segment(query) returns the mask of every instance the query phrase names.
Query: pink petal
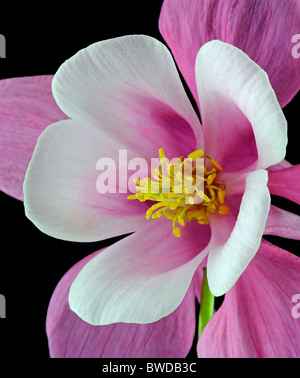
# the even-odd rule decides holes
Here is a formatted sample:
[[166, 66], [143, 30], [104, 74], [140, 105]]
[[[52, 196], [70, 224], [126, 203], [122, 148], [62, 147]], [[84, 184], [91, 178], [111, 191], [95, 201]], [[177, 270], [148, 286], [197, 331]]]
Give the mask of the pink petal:
[[54, 122], [67, 118], [65, 114], [58, 108], [53, 98], [51, 90], [51, 83], [53, 76], [35, 76], [0, 80], [0, 130], [1, 134], [0, 149], [0, 189], [6, 193], [20, 200], [23, 200], [23, 192], [22, 188], [26, 170], [34, 149], [37, 140], [42, 131], [49, 125]]
[[211, 41], [203, 46], [198, 53], [196, 61], [196, 79], [200, 104], [202, 111], [202, 120], [206, 153], [214, 158], [223, 168], [224, 172], [254, 168], [266, 168], [282, 161], [286, 153], [287, 137], [287, 123], [265, 72], [245, 54], [235, 47], [220, 41]]
[[203, 331], [198, 343], [198, 357], [222, 357], [231, 358], [235, 357], [246, 358], [300, 358], [300, 321], [293, 316], [293, 296], [299, 292], [300, 282], [300, 258], [293, 255], [263, 240], [259, 251], [247, 269], [232, 289], [226, 294], [224, 302]]
[[[126, 198], [130, 193], [127, 187], [127, 179], [121, 193], [118, 181], [123, 172], [127, 173], [127, 164], [123, 161], [119, 163], [119, 150], [123, 150], [127, 146], [120, 145], [103, 133], [100, 128], [77, 123], [72, 120], [65, 120], [49, 126], [42, 134], [39, 139], [27, 172], [24, 184], [24, 201], [26, 215], [39, 229], [47, 234], [60, 239], [86, 242], [99, 240], [131, 232], [141, 228], [147, 224], [146, 215], [147, 206], [139, 201], [131, 201]], [[97, 181], [103, 170], [97, 170], [97, 163], [100, 158], [111, 159], [116, 169], [110, 175], [116, 179], [116, 186], [113, 181], [108, 187], [111, 192], [102, 193], [98, 192]], [[129, 160], [136, 156], [132, 151], [127, 150]], [[148, 175], [147, 165], [144, 175]], [[129, 181], [131, 173], [128, 173]]]
[[288, 162], [288, 161], [284, 159], [285, 160], [283, 160], [279, 163], [269, 167], [268, 170], [273, 171], [279, 170], [281, 169], [288, 168], [292, 166], [292, 164]]
[[200, 303], [201, 295], [202, 284], [203, 276], [203, 268], [206, 267], [207, 263], [207, 258], [205, 257], [196, 270], [194, 274], [192, 284], [193, 282], [194, 292], [196, 297], [199, 303]]
[[88, 124], [95, 125], [111, 135], [116, 141], [133, 149], [142, 156], [157, 157], [158, 148], [163, 147], [167, 155], [171, 159], [182, 155], [186, 156], [202, 142], [200, 124], [184, 90], [172, 57], [166, 46], [154, 39], [143, 35], [133, 35], [102, 41], [80, 51], [60, 67], [53, 80], [53, 94], [59, 106], [73, 119], [82, 124]]
[[284, 197], [299, 204], [300, 204], [300, 165], [296, 165], [291, 167], [275, 171], [269, 172], [269, 179], [268, 186], [271, 194], [279, 196]]
[[298, 0], [269, 0], [259, 1], [253, 0], [241, 1], [191, 0], [187, 1], [177, 0], [164, 0], [159, 22], [160, 31], [171, 50], [181, 71], [197, 101], [197, 94], [194, 71], [196, 56], [202, 45], [209, 41], [216, 39], [229, 43], [241, 49], [253, 60], [266, 71], [270, 78], [270, 82], [276, 93], [279, 102], [282, 108], [293, 98], [300, 88], [300, 60], [293, 57], [292, 51], [295, 46], [292, 42], [292, 38], [295, 34], [299, 34], [300, 16], [300, 6]]
[[70, 310], [68, 302], [68, 293], [71, 284], [83, 266], [101, 251], [98, 251], [90, 255], [71, 268], [60, 281], [55, 290], [51, 299], [47, 315], [47, 333], [49, 344], [50, 356], [54, 358], [177, 358], [185, 357], [190, 350], [195, 332], [195, 304], [193, 290], [189, 289], [181, 305], [170, 315], [157, 322], [144, 325], [119, 323], [105, 326], [93, 326], [81, 320], [75, 313]]
[[110, 247], [87, 263], [76, 278], [70, 289], [69, 298], [70, 308], [79, 316], [88, 323], [96, 325], [105, 325], [118, 322], [146, 324], [154, 322], [170, 314], [179, 306], [187, 291], [195, 271], [207, 253], [205, 249], [210, 239], [210, 227], [200, 225], [194, 222], [188, 224], [184, 227], [180, 238], [175, 238], [171, 229], [172, 225], [170, 220], [164, 218], [153, 221], [150, 226], [131, 235]]
[[270, 211], [267, 219], [266, 226], [264, 231], [264, 235], [274, 235], [292, 239], [300, 240], [300, 216], [289, 212], [271, 205]]

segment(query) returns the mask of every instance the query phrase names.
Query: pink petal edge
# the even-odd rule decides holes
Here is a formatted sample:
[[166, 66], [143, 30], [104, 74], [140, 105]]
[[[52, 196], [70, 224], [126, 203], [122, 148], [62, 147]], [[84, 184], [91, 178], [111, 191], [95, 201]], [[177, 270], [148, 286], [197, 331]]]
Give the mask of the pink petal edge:
[[293, 314], [293, 296], [299, 292], [300, 282], [300, 258], [263, 240], [259, 251], [246, 270], [231, 290], [226, 294], [224, 302], [203, 331], [197, 346], [198, 356], [202, 358], [300, 358], [300, 322]]
[[0, 147], [0, 190], [17, 199], [23, 200], [23, 183], [28, 164], [30, 160], [38, 138], [44, 129], [49, 125], [59, 120], [68, 118], [59, 108], [54, 100], [51, 90], [52, 75], [37, 76], [5, 79], [0, 81], [0, 130], [1, 134]]
[[299, 34], [300, 16], [300, 0], [269, 0], [259, 1], [253, 0], [241, 1], [229, 0], [225, 1], [209, 0], [164, 0], [159, 21], [159, 30], [170, 48], [181, 71], [194, 97], [198, 101], [194, 69], [196, 56], [199, 50], [205, 43], [215, 39], [232, 44], [243, 51], [263, 69], [269, 74], [271, 84], [275, 91], [282, 108], [291, 101], [300, 88], [300, 59], [293, 58], [292, 49], [296, 45], [292, 43], [292, 38], [295, 34]]
[[181, 358], [186, 356], [191, 348], [195, 331], [195, 303], [192, 285], [180, 306], [169, 316], [157, 322], [145, 325], [119, 323], [105, 326], [93, 326], [80, 319], [75, 313], [70, 310], [68, 302], [68, 291], [73, 281], [84, 265], [103, 251], [98, 251], [83, 259], [71, 268], [59, 282], [53, 294], [48, 309], [46, 326], [51, 358]]

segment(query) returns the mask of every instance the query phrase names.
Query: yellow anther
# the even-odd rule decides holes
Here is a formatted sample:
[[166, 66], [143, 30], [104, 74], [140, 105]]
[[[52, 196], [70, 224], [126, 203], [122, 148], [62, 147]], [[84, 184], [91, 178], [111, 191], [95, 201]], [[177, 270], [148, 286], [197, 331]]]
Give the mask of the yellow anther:
[[181, 232], [179, 228], [178, 227], [174, 227], [173, 230], [173, 232], [174, 236], [179, 237], [181, 236]]
[[217, 210], [217, 205], [213, 202], [209, 203], [206, 207], [206, 210], [212, 213], [216, 212]]
[[221, 171], [224, 169], [212, 158], [208, 156], [206, 156], [215, 167]]
[[[229, 213], [228, 205], [224, 205], [225, 197], [225, 186], [223, 182], [215, 180], [217, 176], [217, 170], [222, 170], [221, 166], [212, 158], [205, 155], [203, 150], [197, 150], [188, 155], [188, 159], [179, 158], [175, 160], [174, 164], [168, 164], [163, 148], [159, 148], [159, 157], [161, 166], [152, 170], [152, 179], [148, 177], [141, 179], [135, 179], [137, 193], [133, 195], [128, 195], [128, 200], [137, 199], [142, 202], [149, 201], [156, 202], [146, 211], [146, 216], [147, 220], [163, 217], [172, 220], [172, 227], [174, 236], [181, 237], [181, 230], [175, 225], [178, 224], [183, 228], [186, 221], [191, 222], [195, 220], [199, 223], [204, 225], [209, 223], [209, 214], [214, 212], [224, 216]], [[208, 171], [204, 165], [199, 163], [196, 158], [207, 158], [215, 166]]]
[[212, 174], [210, 174], [207, 179], [207, 185], [211, 185], [213, 183], [216, 176], [216, 174], [214, 173]]
[[188, 158], [193, 159], [193, 160], [198, 158], [202, 158], [204, 154], [204, 151], [202, 150], [197, 150], [195, 151], [194, 151], [188, 155]]
[[185, 222], [183, 218], [179, 216], [178, 219], [178, 221], [181, 226], [185, 226]]
[[177, 200], [176, 202], [170, 202], [169, 206], [171, 210], [176, 210], [178, 206]]
[[164, 204], [160, 202], [156, 204], [151, 207], [147, 210], [146, 215], [147, 220], [149, 220], [151, 218], [153, 211], [159, 208], [164, 206]]
[[226, 205], [220, 205], [218, 208], [218, 213], [221, 215], [227, 215], [230, 211], [229, 207]]
[[215, 193], [213, 188], [209, 186], [207, 186], [207, 190], [208, 190], [211, 197], [212, 198], [209, 198], [207, 202], [211, 202], [215, 201]]
[[163, 148], [160, 148], [159, 151], [159, 159], [162, 160], [166, 159], [166, 158]]
[[219, 190], [218, 193], [218, 197], [221, 204], [225, 203], [224, 202], [225, 196], [225, 191], [223, 190]]
[[210, 202], [210, 198], [202, 191], [197, 188], [195, 188], [197, 193], [201, 199], [202, 198], [204, 201], [209, 202]]
[[187, 200], [190, 205], [193, 205], [195, 202], [193, 197], [189, 196], [188, 198], [187, 196]]
[[136, 199], [141, 200], [139, 201], [143, 202], [147, 199], [145, 197], [142, 193], [138, 193], [134, 196], [136, 196]]
[[130, 195], [126, 198], [129, 199], [131, 200], [132, 199], [138, 199], [136, 195]]

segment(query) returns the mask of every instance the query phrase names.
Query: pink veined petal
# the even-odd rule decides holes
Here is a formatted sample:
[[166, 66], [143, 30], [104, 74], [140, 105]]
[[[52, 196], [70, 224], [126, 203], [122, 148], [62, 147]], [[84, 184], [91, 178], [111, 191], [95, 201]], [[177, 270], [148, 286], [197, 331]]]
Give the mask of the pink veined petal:
[[293, 316], [293, 296], [299, 292], [300, 282], [300, 258], [293, 255], [263, 240], [259, 251], [249, 265], [248, 269], [244, 272], [233, 288], [226, 294], [224, 302], [204, 330], [199, 340], [197, 349], [199, 357], [214, 358], [222, 357], [227, 358], [300, 358], [300, 321]]
[[70, 289], [69, 298], [70, 308], [85, 321], [94, 325], [105, 325], [119, 322], [145, 324], [155, 322], [172, 313], [181, 303], [190, 285], [195, 271], [207, 253], [206, 248], [210, 238], [210, 227], [201, 225], [194, 222], [187, 224], [182, 232], [180, 239], [174, 237], [169, 219], [162, 219], [158, 221], [154, 221], [150, 226], [131, 235], [110, 247], [86, 264], [75, 279]]
[[270, 207], [270, 195], [267, 186], [267, 172], [262, 170], [249, 173], [246, 177], [245, 191], [238, 210], [234, 208], [235, 203], [228, 197], [227, 202], [232, 212], [223, 217], [219, 215], [211, 217], [212, 238], [208, 248], [209, 250], [207, 268], [208, 281], [210, 289], [215, 296], [219, 296], [225, 293], [233, 286], [254, 256], [259, 248], [265, 225]]
[[46, 325], [50, 354], [51, 358], [181, 358], [186, 356], [191, 348], [195, 331], [195, 296], [191, 286], [180, 306], [170, 315], [154, 323], [144, 325], [119, 323], [105, 326], [93, 326], [80, 319], [75, 313], [70, 310], [68, 302], [68, 292], [73, 281], [83, 266], [101, 251], [97, 251], [80, 261], [67, 272], [58, 284], [53, 294], [48, 308]]
[[192, 282], [194, 289], [195, 295], [199, 303], [200, 303], [201, 298], [201, 294], [203, 275], [203, 268], [206, 267], [207, 263], [207, 257], [205, 257], [200, 264], [196, 270], [194, 274]]
[[217, 39], [231, 44], [242, 50], [263, 69], [267, 72], [280, 104], [282, 108], [293, 98], [300, 88], [300, 59], [295, 59], [293, 49], [297, 48], [296, 41], [291, 41], [294, 35], [299, 34], [300, 16], [300, 0], [242, 0], [238, 1], [232, 0], [191, 0], [187, 1], [177, 0], [164, 0], [159, 22], [160, 31], [171, 50], [179, 67], [195, 98], [198, 102], [195, 79], [194, 66], [197, 54], [202, 45], [212, 40]]
[[264, 235], [274, 235], [292, 239], [300, 240], [300, 216], [279, 208], [273, 205], [271, 206], [266, 225], [264, 232]]
[[275, 171], [286, 168], [287, 168], [294, 166], [286, 160], [285, 159], [283, 160], [279, 163], [269, 167], [268, 168], [269, 171]]
[[[42, 231], [51, 236], [65, 240], [90, 242], [128, 233], [144, 227], [147, 223], [145, 215], [147, 208], [145, 204], [128, 200], [127, 197], [130, 193], [127, 184], [130, 179], [129, 174], [121, 193], [118, 178], [127, 173], [127, 164], [123, 161], [119, 163], [119, 150], [124, 150], [125, 146], [120, 145], [106, 135], [97, 127], [79, 124], [72, 120], [65, 120], [49, 126], [40, 137], [27, 171], [24, 183], [24, 201], [26, 216]], [[107, 181], [107, 193], [105, 183], [98, 186], [99, 177], [109, 168], [104, 167], [106, 163], [113, 168], [110, 172], [110, 177]], [[128, 161], [136, 155], [127, 148]], [[97, 169], [99, 159], [103, 159], [104, 163]], [[148, 175], [147, 165], [144, 175]], [[102, 194], [97, 190], [103, 190]]]
[[202, 111], [202, 120], [206, 153], [212, 156], [222, 167], [225, 172], [246, 170], [266, 168], [282, 161], [286, 153], [287, 137], [287, 123], [265, 72], [244, 53], [235, 47], [220, 41], [211, 41], [203, 46], [198, 53], [196, 61], [196, 77], [199, 99]]
[[275, 171], [269, 172], [269, 179], [268, 186], [271, 194], [279, 196], [284, 197], [300, 205], [300, 164], [295, 166]]
[[90, 124], [100, 128], [121, 144], [123, 143], [143, 156], [156, 157], [158, 148], [163, 147], [168, 157], [172, 158], [188, 154], [203, 143], [200, 123], [185, 92], [172, 57], [167, 47], [153, 38], [141, 35], [131, 35], [98, 42], [80, 51], [60, 67], [53, 80], [53, 94], [58, 104], [69, 117], [83, 124]]
[[46, 76], [24, 77], [20, 78], [4, 79], [0, 81], [0, 131], [1, 135], [0, 142], [0, 190], [20, 200], [23, 200], [23, 183], [27, 167], [32, 155], [37, 139], [45, 128], [52, 123], [67, 118], [67, 117], [55, 103], [51, 90], [51, 83], [53, 76]]

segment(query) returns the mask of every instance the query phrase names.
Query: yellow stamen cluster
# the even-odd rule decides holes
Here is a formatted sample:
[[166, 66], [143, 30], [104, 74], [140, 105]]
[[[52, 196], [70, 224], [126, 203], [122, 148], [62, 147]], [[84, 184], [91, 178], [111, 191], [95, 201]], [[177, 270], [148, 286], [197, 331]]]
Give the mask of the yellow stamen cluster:
[[[177, 237], [181, 237], [181, 230], [175, 225], [185, 226], [186, 221], [190, 222], [195, 220], [201, 224], [208, 224], [208, 217], [210, 213], [217, 213], [224, 216], [230, 212], [228, 206], [224, 204], [226, 188], [224, 183], [220, 181], [216, 181], [217, 171], [222, 171], [222, 167], [214, 160], [210, 157], [204, 154], [204, 150], [197, 150], [188, 155], [188, 159], [178, 158], [171, 165], [167, 160], [163, 149], [161, 147], [159, 154], [160, 167], [152, 170], [152, 178], [135, 179], [137, 194], [128, 196], [128, 199], [137, 199], [142, 202], [147, 201], [152, 201], [156, 202], [147, 210], [146, 217], [148, 220], [163, 217], [172, 220], [173, 234]], [[210, 161], [212, 168], [207, 170], [202, 162], [206, 159]]]

